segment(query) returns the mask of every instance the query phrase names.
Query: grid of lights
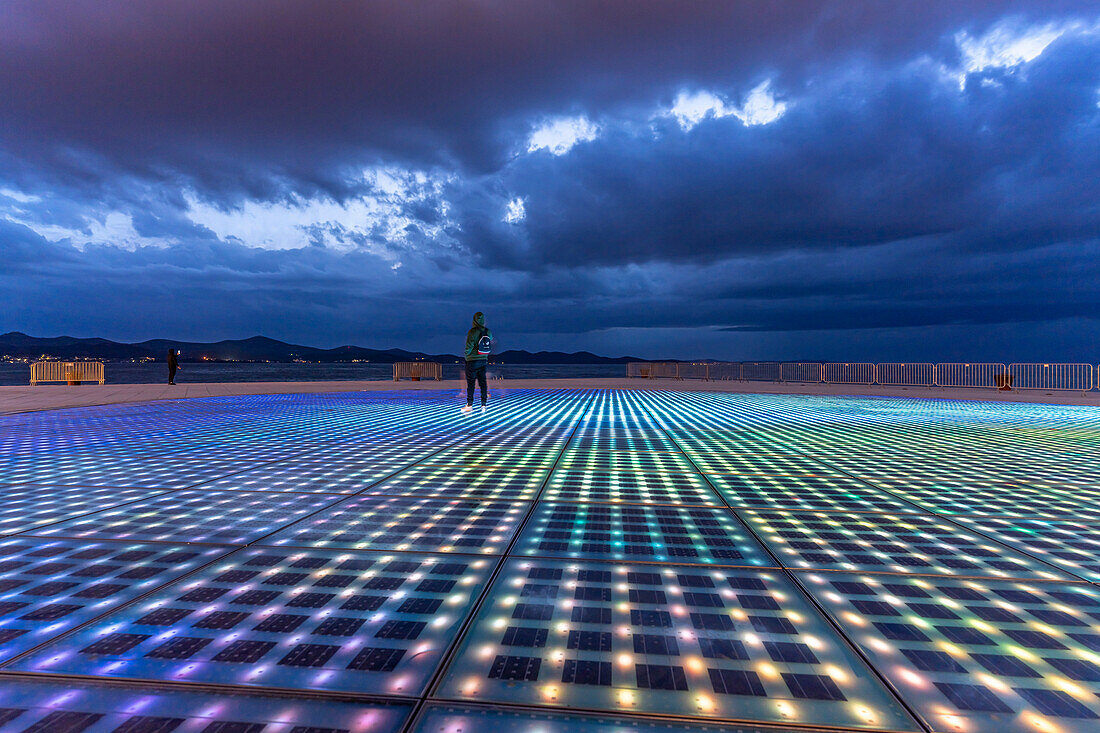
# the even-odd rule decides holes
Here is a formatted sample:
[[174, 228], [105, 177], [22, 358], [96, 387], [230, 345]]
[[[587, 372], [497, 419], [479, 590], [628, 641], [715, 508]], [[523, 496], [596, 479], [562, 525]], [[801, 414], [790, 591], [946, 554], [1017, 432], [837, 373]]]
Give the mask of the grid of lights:
[[258, 548], [241, 550], [196, 575], [166, 587], [141, 602], [99, 620], [57, 644], [50, 645], [19, 661], [14, 668], [26, 671], [144, 679], [414, 695], [420, 694], [482, 587], [493, 564], [488, 559], [458, 559], [313, 550], [300, 552]]
[[1058, 731], [1086, 731], [1100, 726], [1100, 593], [1093, 585], [931, 577], [921, 578], [850, 574], [806, 575], [807, 586], [878, 668], [900, 689], [905, 700], [918, 709], [933, 730], [947, 730]]
[[339, 499], [333, 496], [301, 494], [293, 495], [273, 493], [197, 489], [173, 492], [144, 501], [63, 522], [35, 531], [39, 535], [84, 538], [237, 544], [246, 544], [272, 532], [294, 520], [333, 504]]
[[726, 510], [704, 507], [584, 504], [549, 501], [542, 501], [529, 521], [511, 554], [530, 556], [617, 560], [756, 566], [773, 566], [771, 558], [736, 517]]
[[0, 724], [5, 730], [47, 733], [192, 733], [259, 733], [264, 730], [273, 733], [398, 733], [409, 715], [412, 706], [399, 702], [347, 702], [309, 700], [235, 692], [220, 694], [192, 692], [178, 688], [129, 690], [116, 685], [84, 681], [58, 682], [7, 679], [0, 687]]
[[565, 452], [558, 463], [559, 468], [567, 470], [576, 470], [581, 472], [632, 473], [652, 474], [650, 473], [673, 474], [693, 473], [695, 469], [686, 457], [678, 453], [667, 452], [615, 451], [589, 451], [581, 449], [570, 449]]
[[0, 541], [0, 662], [6, 661], [192, 570], [228, 552], [230, 547], [192, 547], [145, 543], [90, 542], [67, 539], [9, 538]]
[[683, 440], [684, 450], [701, 472], [708, 474], [756, 474], [786, 476], [808, 476], [828, 478], [844, 478], [845, 474], [811, 458], [792, 453], [736, 452], [725, 446], [701, 441], [696, 437]]
[[544, 469], [526, 469], [506, 467], [489, 467], [459, 463], [451, 465], [437, 464], [427, 465], [423, 464], [415, 465], [399, 474], [368, 489], [369, 493], [397, 495], [436, 496], [460, 499], [495, 499], [525, 501], [533, 501], [550, 471]]
[[470, 705], [461, 705], [433, 702], [426, 705], [411, 728], [418, 733], [468, 733], [486, 730], [503, 730], [512, 733], [813, 733], [804, 727], [798, 729], [781, 726], [762, 727], [750, 724], [722, 722], [684, 721], [666, 719], [631, 717], [603, 714], [579, 714], [553, 710], [519, 710]]
[[441, 685], [442, 696], [459, 699], [791, 723], [833, 724], [847, 728], [914, 730], [914, 724], [846, 646], [834, 637], [825, 623], [783, 573], [745, 569], [682, 567], [515, 559], [507, 563], [480, 609]]
[[1087, 524], [1081, 521], [1060, 521], [1030, 518], [959, 517], [955, 521], [1009, 546], [1016, 547], [1025, 552], [1082, 578], [1100, 584], [1100, 524]]
[[530, 508], [529, 502], [456, 500], [405, 496], [363, 495], [347, 499], [262, 540], [261, 544], [423, 552], [501, 554]]
[[503, 444], [491, 443], [482, 445], [475, 443], [442, 449], [423, 461], [424, 466], [466, 466], [474, 468], [496, 468], [507, 467], [538, 471], [551, 469], [561, 450], [561, 445], [553, 449], [531, 447], [525, 444]]
[[244, 463], [233, 461], [184, 461], [164, 459], [127, 460], [123, 459], [105, 460], [102, 456], [88, 455], [76, 459], [61, 461], [49, 459], [42, 461], [27, 462], [7, 461], [0, 471], [0, 482], [15, 484], [31, 483], [60, 486], [120, 487], [174, 489], [184, 488], [244, 468]]
[[847, 477], [818, 477], [814, 476], [710, 474], [706, 476], [732, 508], [774, 508], [779, 509], [884, 512], [919, 512], [915, 506], [858, 480]]
[[410, 459], [388, 458], [377, 459], [341, 460], [311, 457], [307, 459], [292, 459], [271, 464], [253, 470], [235, 474], [204, 484], [204, 488], [259, 491], [352, 494], [359, 492], [408, 465]]
[[1031, 516], [1049, 519], [1055, 519], [1073, 516], [1093, 522], [1100, 521], [1100, 492], [1023, 486], [1017, 484], [950, 479], [938, 481], [903, 481], [887, 478], [869, 478], [873, 483], [934, 513], [985, 516]]
[[787, 567], [911, 574], [930, 574], [992, 577], [996, 578], [1017, 577], [1051, 580], [1069, 579], [1064, 573], [1022, 553], [1015, 552], [985, 537], [966, 530], [946, 520], [932, 516], [820, 512], [810, 513], [750, 511], [744, 513], [745, 520], [772, 549]]
[[37, 527], [154, 496], [162, 492], [154, 489], [127, 489], [100, 487], [18, 485], [0, 488], [0, 536], [30, 531]]
[[382, 730], [661, 731], [914, 731], [1066, 733], [1100, 728], [1100, 588], [1100, 410], [1050, 405], [662, 391], [495, 390], [489, 412], [463, 415], [454, 391], [249, 396], [95, 407], [0, 417], [0, 728], [18, 730], [263, 730], [267, 733]]
[[702, 476], [688, 473], [677, 474], [669, 473], [593, 472], [567, 469], [563, 468], [554, 472], [544, 493], [545, 499], [587, 502], [621, 502], [663, 504], [688, 504], [710, 506], [721, 506], [722, 502]]

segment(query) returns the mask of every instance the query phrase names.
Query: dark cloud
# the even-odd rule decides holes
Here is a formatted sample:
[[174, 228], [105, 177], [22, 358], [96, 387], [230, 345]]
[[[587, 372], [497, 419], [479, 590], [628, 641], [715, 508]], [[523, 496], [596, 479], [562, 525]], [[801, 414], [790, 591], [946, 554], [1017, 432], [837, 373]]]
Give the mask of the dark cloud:
[[800, 87], [824, 68], [856, 58], [896, 63], [942, 45], [945, 31], [984, 27], [1007, 14], [1048, 18], [1061, 10], [1088, 9], [1088, 3], [1003, 1], [869, 4], [786, 2], [755, 3], [693, 2], [689, 11], [679, 3], [626, 0], [619, 2], [348, 3], [340, 1], [259, 3], [230, 0], [72, 3], [49, 0], [6, 2], [7, 21], [0, 25], [0, 98], [5, 99], [0, 136], [17, 155], [95, 184], [111, 165], [137, 176], [170, 181], [181, 175], [202, 188], [257, 198], [312, 192], [346, 193], [342, 168], [380, 158], [431, 164], [458, 162], [484, 172], [504, 161], [534, 115], [582, 111], [597, 116], [625, 105], [648, 105], [686, 85], [749, 88], [761, 75], [778, 75], [785, 87]]
[[[502, 331], [558, 341], [525, 346], [570, 347], [570, 334], [705, 329], [733, 340], [750, 334], [885, 329], [966, 328], [1095, 317], [1097, 306], [1100, 215], [1093, 188], [1100, 175], [1100, 35], [1068, 32], [1027, 65], [972, 74], [962, 89], [945, 75], [962, 63], [955, 35], [1077, 19], [1098, 23], [1093, 2], [804, 3], [510, 2], [451, 3], [5, 2], [0, 20], [0, 328], [127, 337], [235, 337], [256, 332], [309, 343], [424, 346], [446, 338], [473, 309], [492, 309]], [[232, 214], [246, 203], [278, 202], [290, 208], [367, 200], [386, 213], [364, 219], [287, 224], [307, 246], [278, 252], [253, 247], [191, 215], [194, 203]], [[734, 116], [705, 119], [688, 131], [660, 112], [682, 91], [711, 91], [736, 105], [764, 79], [789, 108], [774, 124], [747, 126]], [[525, 150], [531, 126], [561, 115], [584, 115], [600, 127], [599, 135], [561, 156]], [[361, 173], [364, 168], [405, 171], [396, 188]], [[527, 218], [505, 222], [505, 206], [522, 198]]]
[[531, 247], [514, 247], [500, 239], [499, 210], [466, 207], [467, 214], [484, 217], [468, 240], [490, 260], [507, 259], [518, 265], [717, 260], [735, 254], [766, 254], [793, 248], [836, 248], [938, 236], [947, 244], [985, 251], [1092, 237], [1100, 230], [1100, 217], [1089, 184], [1100, 176], [1100, 110], [1096, 107], [1100, 82], [1100, 36], [1055, 44], [1021, 76], [1004, 76], [987, 88], [975, 76], [963, 91], [946, 87], [938, 69], [929, 64], [893, 68], [861, 67], [856, 78], [846, 77], [796, 101], [779, 123], [746, 128], [735, 116], [705, 120], [686, 133], [669, 120], [655, 135], [622, 130], [581, 145], [568, 156], [533, 155], [518, 161], [505, 175], [510, 189], [528, 199], [525, 232]]

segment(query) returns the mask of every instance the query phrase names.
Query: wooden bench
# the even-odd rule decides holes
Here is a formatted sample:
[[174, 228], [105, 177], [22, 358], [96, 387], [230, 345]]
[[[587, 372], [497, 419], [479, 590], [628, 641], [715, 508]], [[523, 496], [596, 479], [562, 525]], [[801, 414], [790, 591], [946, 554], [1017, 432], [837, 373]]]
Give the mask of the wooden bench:
[[90, 361], [74, 362], [50, 361], [33, 362], [30, 367], [30, 384], [34, 386], [41, 382], [66, 382], [71, 385], [78, 385], [84, 381], [96, 381], [101, 385], [105, 383], [103, 363]]

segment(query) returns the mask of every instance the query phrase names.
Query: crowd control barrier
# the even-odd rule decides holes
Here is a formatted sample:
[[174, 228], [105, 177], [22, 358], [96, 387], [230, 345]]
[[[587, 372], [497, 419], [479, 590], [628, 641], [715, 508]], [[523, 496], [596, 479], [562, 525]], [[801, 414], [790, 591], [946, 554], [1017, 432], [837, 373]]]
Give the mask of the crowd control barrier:
[[70, 384], [78, 384], [84, 381], [96, 381], [101, 385], [105, 383], [103, 362], [85, 361], [70, 362], [56, 361], [40, 361], [30, 364], [30, 385], [34, 386], [41, 382], [66, 382]]
[[881, 385], [896, 386], [919, 386], [932, 387], [935, 383], [935, 366], [931, 363], [881, 363], [876, 366], [876, 383]]
[[935, 386], [946, 387], [991, 388], [996, 389], [1011, 385], [1006, 365], [1002, 363], [937, 363], [935, 367]]
[[815, 383], [823, 381], [822, 363], [816, 362], [784, 362], [780, 364], [780, 373], [781, 381], [788, 382], [811, 383]]
[[1008, 372], [1012, 377], [1012, 388], [1017, 389], [1027, 389], [1057, 391], [1065, 390], [1080, 391], [1088, 391], [1095, 386], [1093, 379], [1093, 368], [1091, 364], [1023, 363], [1009, 364]]
[[433, 379], [438, 381], [442, 379], [442, 368], [440, 363], [417, 361], [415, 362], [397, 362], [393, 364], [393, 381], [398, 381], [404, 378], [408, 378], [414, 381]]
[[872, 363], [827, 363], [823, 365], [823, 381], [827, 383], [844, 384], [874, 384], [876, 376], [876, 365]]
[[1087, 391], [1100, 388], [1100, 366], [1082, 363], [938, 363], [913, 362], [909, 363], [769, 362], [711, 362], [707, 363], [651, 362], [632, 362], [627, 365], [627, 377], [813, 383], [955, 388], [976, 388], [1014, 390]]
[[733, 380], [740, 381], [742, 378], [742, 363], [718, 362], [709, 364], [710, 380], [716, 380], [729, 381]]
[[780, 363], [776, 362], [742, 362], [742, 381], [767, 381], [778, 382], [782, 381], [782, 371]]

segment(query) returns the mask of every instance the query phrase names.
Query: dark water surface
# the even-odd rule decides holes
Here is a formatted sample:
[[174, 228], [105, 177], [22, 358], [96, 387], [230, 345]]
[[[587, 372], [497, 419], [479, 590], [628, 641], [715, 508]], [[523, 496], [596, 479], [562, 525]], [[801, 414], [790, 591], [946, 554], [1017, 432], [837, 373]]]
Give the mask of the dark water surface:
[[[363, 363], [347, 364], [311, 364], [289, 363], [229, 364], [184, 363], [176, 378], [177, 383], [338, 381], [345, 380], [386, 380], [392, 378], [392, 365]], [[522, 378], [603, 378], [625, 376], [626, 365], [505, 365], [490, 365], [489, 377]], [[157, 383], [167, 381], [167, 368], [165, 364], [106, 363], [105, 368], [106, 383], [113, 384]], [[0, 385], [29, 385], [29, 365], [22, 364], [0, 363]], [[462, 374], [463, 364], [443, 364], [444, 379], [458, 379]]]

